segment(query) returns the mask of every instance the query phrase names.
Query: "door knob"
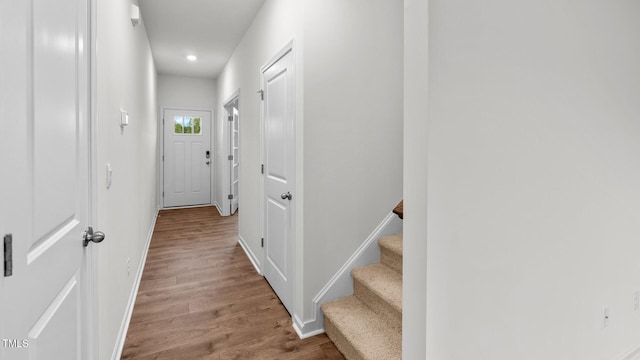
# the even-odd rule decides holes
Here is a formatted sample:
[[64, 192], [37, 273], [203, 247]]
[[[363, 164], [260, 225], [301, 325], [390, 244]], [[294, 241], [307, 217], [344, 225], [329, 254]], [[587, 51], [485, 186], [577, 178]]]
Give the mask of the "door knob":
[[209, 165], [210, 163], [209, 159], [208, 161], [207, 159], [206, 164]]
[[292, 198], [292, 194], [289, 192], [281, 194], [281, 199], [286, 199], [291, 200]]
[[84, 247], [88, 246], [89, 241], [90, 242], [99, 243], [103, 241], [105, 237], [105, 235], [103, 232], [99, 231], [94, 232], [92, 228], [93, 227], [88, 227], [88, 229], [84, 231], [83, 238], [83, 245]]

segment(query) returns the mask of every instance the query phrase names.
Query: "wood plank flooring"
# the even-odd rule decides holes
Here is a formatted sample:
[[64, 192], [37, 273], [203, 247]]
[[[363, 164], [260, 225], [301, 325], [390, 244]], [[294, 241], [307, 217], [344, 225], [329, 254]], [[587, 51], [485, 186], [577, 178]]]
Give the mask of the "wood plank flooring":
[[160, 211], [155, 228], [121, 359], [166, 359], [177, 360], [206, 359], [222, 360], [237, 359], [310, 359], [345, 359], [324, 333], [301, 341], [293, 329], [290, 316], [264, 278], [258, 274], [237, 242], [237, 216], [221, 217], [213, 206]]

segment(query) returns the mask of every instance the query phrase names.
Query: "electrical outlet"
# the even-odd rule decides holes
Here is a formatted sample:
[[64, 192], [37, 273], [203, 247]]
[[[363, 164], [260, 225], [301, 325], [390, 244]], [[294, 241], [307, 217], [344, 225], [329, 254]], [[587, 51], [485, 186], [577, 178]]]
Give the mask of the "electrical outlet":
[[130, 272], [131, 268], [130, 263], [130, 258], [127, 258], [127, 275], [130, 276]]
[[633, 311], [638, 311], [640, 308], [640, 293], [637, 289], [633, 294]]
[[605, 329], [609, 326], [610, 320], [610, 310], [608, 306], [603, 306], [602, 311], [602, 328]]

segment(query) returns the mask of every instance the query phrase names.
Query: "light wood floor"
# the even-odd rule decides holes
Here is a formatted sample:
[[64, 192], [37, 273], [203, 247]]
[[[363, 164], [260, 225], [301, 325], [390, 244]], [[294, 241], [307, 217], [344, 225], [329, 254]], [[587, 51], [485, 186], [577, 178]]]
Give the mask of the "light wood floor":
[[237, 216], [221, 217], [213, 206], [161, 211], [156, 224], [121, 359], [167, 359], [176, 360], [209, 359], [223, 360], [232, 359], [344, 359], [331, 341], [324, 334], [300, 340], [292, 327], [291, 318], [265, 279], [258, 274], [237, 242]]

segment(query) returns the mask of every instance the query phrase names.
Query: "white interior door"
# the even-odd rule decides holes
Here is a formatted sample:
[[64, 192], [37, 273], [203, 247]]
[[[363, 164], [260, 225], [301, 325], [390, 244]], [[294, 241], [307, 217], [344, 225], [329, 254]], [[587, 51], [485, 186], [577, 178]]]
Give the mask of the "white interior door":
[[295, 204], [294, 174], [295, 149], [294, 138], [294, 122], [295, 118], [294, 95], [293, 53], [290, 48], [276, 61], [263, 71], [264, 119], [264, 202], [264, 267], [263, 271], [266, 278], [288, 311], [292, 315], [293, 297], [293, 208]]
[[229, 125], [230, 142], [229, 153], [230, 179], [230, 191], [229, 195], [230, 205], [230, 214], [232, 215], [237, 211], [238, 207], [239, 170], [239, 111], [236, 104], [231, 110]]
[[88, 225], [89, 203], [89, 81], [88, 0], [26, 0], [22, 1], [1, 1], [0, 18], [2, 24], [0, 82], [2, 105], [0, 112], [0, 168], [2, 172], [0, 235], [6, 241], [5, 250], [12, 249], [12, 274], [2, 278], [0, 295], [1, 359], [89, 359], [86, 312], [90, 302], [84, 294], [86, 281], [90, 275], [85, 256], [88, 248], [83, 248], [82, 235]]
[[213, 159], [210, 149], [211, 114], [207, 111], [198, 111], [165, 109], [164, 114], [164, 180], [163, 201], [164, 207], [171, 207], [211, 204], [210, 192], [211, 166]]

